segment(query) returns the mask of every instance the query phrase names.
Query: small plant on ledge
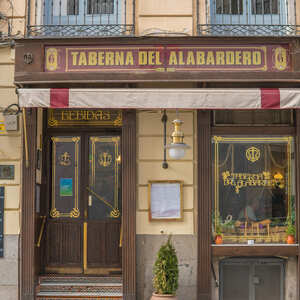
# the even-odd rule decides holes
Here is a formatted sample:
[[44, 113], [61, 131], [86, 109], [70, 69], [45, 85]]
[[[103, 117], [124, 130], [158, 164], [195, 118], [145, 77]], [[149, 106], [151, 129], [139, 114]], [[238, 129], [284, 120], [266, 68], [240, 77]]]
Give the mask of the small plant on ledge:
[[155, 262], [153, 270], [154, 271], [153, 286], [155, 291], [152, 296], [150, 300], [173, 299], [178, 299], [175, 295], [176, 291], [178, 287], [178, 277], [179, 273], [178, 264], [178, 260], [175, 249], [171, 242], [171, 236], [169, 236], [167, 242], [161, 246], [158, 252], [156, 261]]
[[292, 222], [291, 218], [288, 218], [287, 223], [286, 234], [287, 232], [287, 243], [290, 244], [294, 244], [295, 242], [296, 229], [295, 226]]
[[217, 224], [215, 230], [215, 243], [218, 244], [222, 244], [223, 242], [223, 238], [221, 225], [219, 224]]

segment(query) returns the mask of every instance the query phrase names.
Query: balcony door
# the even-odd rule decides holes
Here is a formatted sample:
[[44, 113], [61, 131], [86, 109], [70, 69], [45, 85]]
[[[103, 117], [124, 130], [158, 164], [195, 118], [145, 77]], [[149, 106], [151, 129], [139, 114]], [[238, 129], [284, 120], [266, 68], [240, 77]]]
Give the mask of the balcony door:
[[123, 19], [122, 12], [124, 12], [124, 1], [120, 0], [68, 0], [64, 1], [58, 0], [45, 0], [44, 11], [44, 25], [100, 25], [121, 24], [126, 22]]
[[51, 197], [49, 205], [46, 227], [45, 258], [44, 264], [46, 273], [83, 274], [108, 275], [121, 273], [122, 232], [121, 225], [122, 204], [121, 197], [121, 168], [120, 135], [98, 135], [80, 134], [72, 135], [54, 136], [50, 137], [50, 144], [51, 154], [49, 158], [50, 164], [49, 188]]
[[[226, 25], [227, 27], [228, 31], [234, 30], [230, 25], [250, 25], [247, 29], [248, 33], [251, 34], [251, 25], [286, 25], [288, 20], [287, 19], [288, 14], [287, 13], [288, 8], [286, 0], [211, 0], [211, 24], [225, 25], [223, 29], [226, 30]], [[265, 36], [268, 34], [270, 29], [266, 28]], [[237, 30], [243, 30], [241, 27], [236, 29]], [[229, 32], [227, 32], [231, 35], [236, 33]]]

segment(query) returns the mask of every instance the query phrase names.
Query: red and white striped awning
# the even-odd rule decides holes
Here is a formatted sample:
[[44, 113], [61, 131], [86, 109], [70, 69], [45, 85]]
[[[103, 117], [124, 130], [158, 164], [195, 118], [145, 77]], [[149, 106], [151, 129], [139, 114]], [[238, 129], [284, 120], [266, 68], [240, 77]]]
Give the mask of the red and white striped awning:
[[136, 109], [241, 109], [296, 109], [300, 108], [300, 89], [202, 89], [197, 89], [19, 89], [19, 105], [22, 107], [38, 107], [61, 108], [83, 108]]

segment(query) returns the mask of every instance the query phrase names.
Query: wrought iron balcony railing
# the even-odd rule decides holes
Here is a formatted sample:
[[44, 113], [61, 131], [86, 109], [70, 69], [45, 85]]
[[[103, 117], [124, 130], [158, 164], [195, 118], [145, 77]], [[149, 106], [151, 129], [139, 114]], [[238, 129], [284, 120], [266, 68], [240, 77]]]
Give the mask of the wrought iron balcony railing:
[[300, 35], [300, 5], [298, 0], [198, 0], [198, 35], [221, 36], [295, 36]]
[[115, 36], [134, 35], [134, 22], [135, 0], [28, 0], [28, 14], [27, 37], [56, 37], [60, 38], [71, 37], [85, 37], [108, 36]]

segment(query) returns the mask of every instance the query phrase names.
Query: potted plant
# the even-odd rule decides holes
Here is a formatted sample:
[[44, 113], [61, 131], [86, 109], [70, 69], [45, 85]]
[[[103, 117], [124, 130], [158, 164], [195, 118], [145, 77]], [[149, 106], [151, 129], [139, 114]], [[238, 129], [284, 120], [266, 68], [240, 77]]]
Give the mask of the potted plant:
[[286, 234], [287, 232], [287, 244], [294, 244], [295, 242], [295, 237], [296, 231], [295, 226], [290, 219], [289, 219], [287, 223]]
[[154, 292], [150, 300], [178, 300], [175, 294], [178, 287], [178, 272], [179, 274], [178, 266], [178, 261], [175, 249], [171, 242], [171, 236], [169, 236], [167, 242], [161, 246], [158, 252], [156, 261], [155, 262], [153, 270], [154, 274], [153, 282]]
[[218, 244], [222, 244], [223, 242], [223, 237], [222, 233], [221, 226], [220, 224], [217, 224], [215, 230], [215, 243]]

